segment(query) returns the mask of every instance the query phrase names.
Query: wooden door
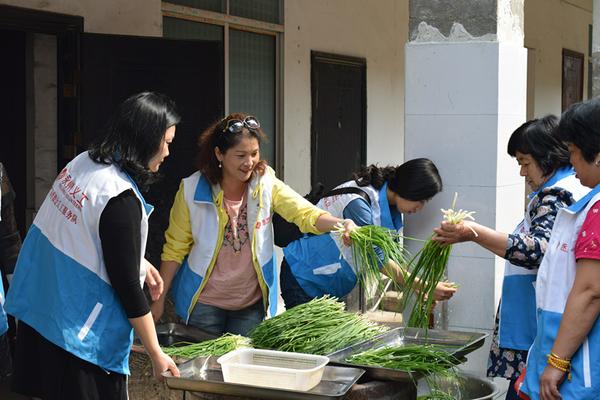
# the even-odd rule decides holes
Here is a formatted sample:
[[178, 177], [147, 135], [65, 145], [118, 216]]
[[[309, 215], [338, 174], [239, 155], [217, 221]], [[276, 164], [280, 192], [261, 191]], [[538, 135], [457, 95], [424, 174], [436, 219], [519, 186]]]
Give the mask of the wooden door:
[[314, 187], [320, 181], [327, 190], [350, 178], [353, 171], [357, 170], [365, 163], [366, 147], [366, 60], [336, 55], [313, 52], [311, 62], [312, 113], [311, 120], [311, 183]]

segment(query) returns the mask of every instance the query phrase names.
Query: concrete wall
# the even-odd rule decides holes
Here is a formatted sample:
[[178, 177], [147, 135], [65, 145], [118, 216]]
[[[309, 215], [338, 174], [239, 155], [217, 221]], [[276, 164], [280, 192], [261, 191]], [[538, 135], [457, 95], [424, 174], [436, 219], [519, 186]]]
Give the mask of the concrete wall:
[[524, 0], [498, 0], [497, 9], [497, 33], [498, 41], [505, 43], [513, 43], [522, 47], [524, 38]]
[[410, 0], [410, 34], [411, 40], [415, 40], [418, 24], [423, 21], [432, 26], [438, 28], [443, 35], [449, 36], [453, 23], [457, 22], [461, 23], [468, 32], [474, 36], [482, 36], [490, 33], [495, 34], [497, 30], [497, 6], [498, 0], [454, 0], [450, 1], [430, 0]]
[[549, 113], [560, 115], [561, 111], [562, 61], [562, 48], [585, 54], [583, 96], [587, 99], [588, 49], [588, 27], [592, 22], [592, 0], [526, 0], [525, 5], [525, 46], [532, 51], [531, 58], [536, 62], [528, 67], [535, 69], [528, 74], [534, 78], [534, 82], [528, 82], [528, 86], [533, 84], [533, 90], [529, 91], [534, 98], [528, 102], [533, 105], [533, 110], [528, 110], [529, 116], [542, 116]]
[[34, 134], [34, 141], [35, 185], [34, 202], [36, 209], [42, 203], [56, 176], [57, 150], [57, 90], [56, 81], [57, 67], [56, 62], [57, 46], [56, 37], [51, 35], [33, 34], [33, 88], [35, 95], [33, 100], [34, 120], [33, 128]]
[[162, 17], [160, 0], [130, 0], [126, 1], [116, 0], [0, 0], [0, 4], [16, 6], [44, 11], [62, 13], [84, 17], [84, 28], [86, 32], [149, 36], [162, 36]]
[[404, 47], [408, 34], [408, 2], [392, 0], [379, 0], [375, 2], [366, 2], [362, 0], [333, 0], [323, 1], [285, 0], [284, 74], [284, 129], [285, 181], [302, 193], [310, 189], [310, 139], [311, 107], [310, 50], [367, 58], [367, 163], [395, 164], [403, 162], [404, 112]]

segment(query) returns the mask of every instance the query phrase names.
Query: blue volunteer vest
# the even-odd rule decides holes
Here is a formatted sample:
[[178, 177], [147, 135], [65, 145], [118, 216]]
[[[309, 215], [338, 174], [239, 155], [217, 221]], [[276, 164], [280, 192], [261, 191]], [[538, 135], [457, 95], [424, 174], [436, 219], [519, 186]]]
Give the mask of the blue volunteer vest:
[[[8, 323], [6, 315], [4, 308], [5, 296], [4, 290], [2, 282], [2, 273], [0, 270], [0, 336], [4, 334], [8, 329]], [[0, 186], [0, 222], [1, 220], [1, 197], [2, 199], [1, 184]], [[0, 167], [0, 183], [2, 179], [2, 167]]]
[[[526, 375], [521, 389], [533, 400], [539, 398], [540, 378], [547, 364], [547, 356], [550, 352], [556, 338], [567, 300], [576, 275], [576, 263], [574, 250], [578, 235], [589, 210], [600, 198], [600, 184], [576, 203], [558, 213], [546, 253], [539, 270], [536, 286], [537, 320], [537, 335], [528, 355]], [[565, 380], [559, 388], [562, 398], [566, 400], [596, 400], [600, 398], [600, 319], [597, 319], [581, 345], [572, 357], [571, 364], [572, 381]]]
[[[354, 264], [351, 247], [344, 246], [338, 234], [333, 233], [318, 235], [305, 235], [301, 238], [289, 244], [283, 251], [291, 271], [301, 288], [311, 297], [318, 297], [328, 294], [341, 298], [349, 293], [357, 283], [356, 268]], [[401, 218], [394, 218], [390, 212], [390, 208], [387, 198], [387, 183], [379, 191], [370, 186], [359, 187], [366, 192], [370, 199], [373, 218], [373, 224], [396, 230], [401, 230], [402, 226]], [[318, 207], [330, 213], [335, 217], [342, 219], [344, 210], [350, 202], [360, 197], [359, 195], [350, 193], [324, 198], [317, 203]], [[358, 187], [354, 181], [349, 181], [337, 187]]]
[[[536, 334], [536, 318], [535, 285], [538, 268], [530, 269], [518, 266], [506, 261], [505, 265], [499, 323], [499, 343], [502, 348], [518, 350], [528, 350], [533, 342]], [[530, 201], [527, 207], [524, 220], [519, 224], [513, 233], [516, 234], [529, 232], [531, 224], [530, 212], [534, 197], [543, 189], [554, 187], [563, 188], [571, 193], [576, 201], [590, 191], [580, 184], [572, 167], [557, 170], [536, 192], [531, 193], [529, 197]]]
[[[212, 185], [199, 171], [183, 179], [184, 197], [189, 210], [192, 234], [194, 242], [189, 254], [183, 261], [173, 281], [172, 292], [177, 314], [187, 322], [199, 296], [210, 276], [223, 240], [223, 231], [226, 215], [222, 208], [223, 192], [219, 185]], [[271, 221], [272, 209], [272, 190], [275, 177], [273, 170], [269, 169], [264, 175], [255, 174], [248, 186], [247, 200], [248, 228], [250, 232], [253, 261], [263, 295], [263, 305], [270, 316], [277, 316], [278, 276], [274, 253], [273, 232]]]
[[71, 161], [56, 178], [27, 234], [17, 261], [15, 272], [6, 301], [6, 311], [31, 326], [49, 341], [80, 358], [107, 370], [123, 374], [129, 374], [128, 358], [133, 336], [133, 331], [124, 310], [109, 281], [104, 263], [98, 229], [101, 214], [109, 200], [127, 190], [134, 189], [142, 206], [140, 270], [140, 285], [143, 285], [146, 272], [143, 261], [148, 228], [148, 217], [152, 209], [143, 199], [132, 180], [116, 166], [95, 163], [85, 151]]
[[7, 332], [8, 328], [8, 323], [6, 314], [4, 310], [4, 305], [5, 299], [4, 294], [4, 290], [2, 282], [2, 274], [0, 270], [0, 336]]

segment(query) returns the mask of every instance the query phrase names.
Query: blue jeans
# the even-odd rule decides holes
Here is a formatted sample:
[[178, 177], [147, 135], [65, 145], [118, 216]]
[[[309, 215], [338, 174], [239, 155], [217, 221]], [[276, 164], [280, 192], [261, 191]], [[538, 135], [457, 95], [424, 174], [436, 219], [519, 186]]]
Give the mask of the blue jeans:
[[197, 302], [190, 316], [188, 324], [196, 327], [206, 332], [220, 336], [225, 333], [237, 334], [247, 336], [250, 330], [261, 322], [265, 316], [265, 312], [262, 299], [254, 304], [246, 308], [239, 310], [227, 310]]
[[285, 304], [286, 309], [289, 309], [298, 305], [306, 303], [314, 299], [306, 293], [299, 284], [293, 274], [290, 267], [285, 258], [283, 258], [281, 265], [280, 280], [281, 290], [281, 294]]

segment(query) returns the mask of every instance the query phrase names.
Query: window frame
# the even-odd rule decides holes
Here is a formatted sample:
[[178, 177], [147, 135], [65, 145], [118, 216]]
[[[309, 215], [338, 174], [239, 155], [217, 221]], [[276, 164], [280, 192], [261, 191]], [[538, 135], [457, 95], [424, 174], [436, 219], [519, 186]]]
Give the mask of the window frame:
[[[273, 137], [275, 141], [274, 152], [274, 163], [273, 168], [277, 171], [279, 176], [283, 176], [284, 172], [283, 144], [283, 69], [282, 50], [283, 43], [284, 25], [235, 16], [229, 14], [229, 0], [225, 0], [226, 12], [222, 13], [211, 11], [165, 2], [161, 2], [162, 18], [167, 17], [214, 25], [223, 26], [224, 70], [224, 109], [226, 115], [230, 113], [230, 99], [229, 90], [230, 86], [229, 69], [230, 31], [232, 29], [264, 35], [273, 36], [275, 40], [275, 88], [274, 111], [275, 117]], [[283, 1], [279, 0], [280, 21], [283, 21]]]

